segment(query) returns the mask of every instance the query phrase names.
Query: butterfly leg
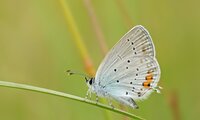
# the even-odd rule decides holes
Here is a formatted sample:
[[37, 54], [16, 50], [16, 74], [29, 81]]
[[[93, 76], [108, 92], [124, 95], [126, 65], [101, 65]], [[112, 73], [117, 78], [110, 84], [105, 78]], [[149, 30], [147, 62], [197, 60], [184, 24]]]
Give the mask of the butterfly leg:
[[88, 89], [86, 94], [85, 99], [87, 99], [89, 94], [89, 89]]
[[92, 94], [90, 90], [89, 91], [89, 97], [90, 101], [92, 97]]
[[110, 98], [108, 98], [108, 102], [109, 104], [112, 108], [113, 110], [115, 108], [112, 103]]
[[97, 93], [96, 96], [96, 105], [98, 103], [99, 99]]
[[90, 89], [88, 89], [86, 94], [85, 99], [88, 99], [88, 95], [90, 100], [91, 100], [91, 93]]

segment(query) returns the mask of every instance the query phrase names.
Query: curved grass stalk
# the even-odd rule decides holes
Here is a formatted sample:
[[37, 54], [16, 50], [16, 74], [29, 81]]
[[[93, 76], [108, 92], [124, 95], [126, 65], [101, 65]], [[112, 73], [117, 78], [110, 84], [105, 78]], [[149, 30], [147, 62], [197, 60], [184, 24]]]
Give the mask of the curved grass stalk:
[[25, 90], [32, 91], [40, 93], [43, 93], [51, 95], [65, 98], [81, 102], [95, 106], [108, 110], [114, 112], [127, 116], [131, 118], [133, 118], [139, 120], [144, 120], [144, 119], [140, 117], [135, 115], [118, 109], [114, 109], [111, 107], [110, 106], [99, 103], [97, 103], [94, 101], [93, 101], [83, 98], [73, 95], [57, 91], [44, 88], [34, 86], [23, 84], [11, 82], [4, 81], [0, 81], [0, 86], [4, 87], [15, 88]]
[[129, 28], [133, 26], [133, 23], [130, 16], [127, 11], [125, 7], [123, 2], [125, 2], [121, 0], [117, 0], [115, 1], [120, 12], [121, 12], [122, 18], [124, 20], [124, 24], [125, 23], [127, 28]]
[[85, 7], [86, 11], [87, 9], [88, 17], [89, 17], [91, 21], [92, 27], [96, 36], [98, 42], [102, 53], [103, 55], [104, 57], [105, 55], [108, 51], [108, 48], [105, 42], [106, 41], [101, 28], [99, 22], [95, 13], [94, 7], [93, 6], [91, 2], [91, 0], [83, 0]]

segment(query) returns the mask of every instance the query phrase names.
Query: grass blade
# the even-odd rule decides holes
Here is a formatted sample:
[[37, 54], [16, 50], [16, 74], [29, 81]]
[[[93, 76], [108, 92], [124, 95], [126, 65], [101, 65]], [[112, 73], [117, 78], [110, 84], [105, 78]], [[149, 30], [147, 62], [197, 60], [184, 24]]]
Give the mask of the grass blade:
[[5, 87], [21, 89], [25, 90], [32, 91], [40, 93], [50, 94], [51, 95], [65, 98], [81, 102], [95, 106], [108, 110], [124, 115], [129, 117], [132, 118], [139, 120], [144, 120], [144, 119], [140, 117], [130, 113], [114, 108], [116, 109], [114, 109], [111, 107], [107, 105], [99, 103], [98, 104], [94, 101], [93, 101], [83, 98], [73, 95], [62, 92], [57, 91], [44, 88], [34, 86], [23, 84], [11, 82], [4, 81], [0, 81], [0, 86]]

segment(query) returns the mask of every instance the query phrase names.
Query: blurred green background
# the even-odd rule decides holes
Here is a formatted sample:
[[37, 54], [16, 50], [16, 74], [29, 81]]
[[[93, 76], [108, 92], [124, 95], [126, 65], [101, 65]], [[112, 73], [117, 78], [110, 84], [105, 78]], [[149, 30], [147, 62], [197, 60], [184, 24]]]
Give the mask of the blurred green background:
[[[162, 94], [153, 93], [147, 100], [138, 103], [141, 109], [137, 110], [127, 110], [146, 119], [153, 120], [163, 119], [168, 120], [194, 120], [199, 118], [200, 98], [199, 90], [200, 80], [198, 75], [200, 66], [200, 53], [199, 49], [200, 45], [200, 1], [194, 0], [189, 1], [185, 0], [164, 0], [166, 1], [154, 0], [92, 0], [91, 4], [106, 42], [109, 49], [130, 29], [135, 25], [140, 24], [146, 27], [149, 31], [156, 47], [157, 57], [161, 67], [162, 74], [159, 84], [163, 87]], [[85, 72], [82, 58], [69, 29], [68, 24], [64, 16], [64, 12], [59, 1], [55, 0], [0, 0], [0, 80], [9, 81], [28, 84], [52, 89], [83, 97], [85, 96], [87, 89], [84, 79], [78, 76], [66, 76], [65, 70], [70, 69]], [[107, 118], [103, 109], [93, 106], [70, 100], [44, 94], [2, 87], [0, 87], [0, 120], [78, 120], [89, 119], [102, 120]], [[85, 4], [86, 0], [66, 0], [81, 35], [88, 50], [96, 69], [104, 57], [101, 51], [95, 32], [91, 23], [91, 17], [88, 13], [88, 9]], [[109, 112], [110, 119], [119, 119], [127, 120], [124, 116]]]

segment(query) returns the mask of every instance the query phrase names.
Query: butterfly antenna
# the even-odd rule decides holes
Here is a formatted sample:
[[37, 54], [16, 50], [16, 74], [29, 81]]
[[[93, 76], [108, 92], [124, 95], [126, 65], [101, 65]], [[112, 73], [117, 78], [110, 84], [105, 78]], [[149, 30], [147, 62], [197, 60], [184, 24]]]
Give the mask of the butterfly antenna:
[[74, 75], [74, 74], [85, 77], [86, 78], [92, 78], [86, 74], [80, 73], [81, 72], [77, 72], [70, 70], [68, 70], [66, 71], [68, 75]]

